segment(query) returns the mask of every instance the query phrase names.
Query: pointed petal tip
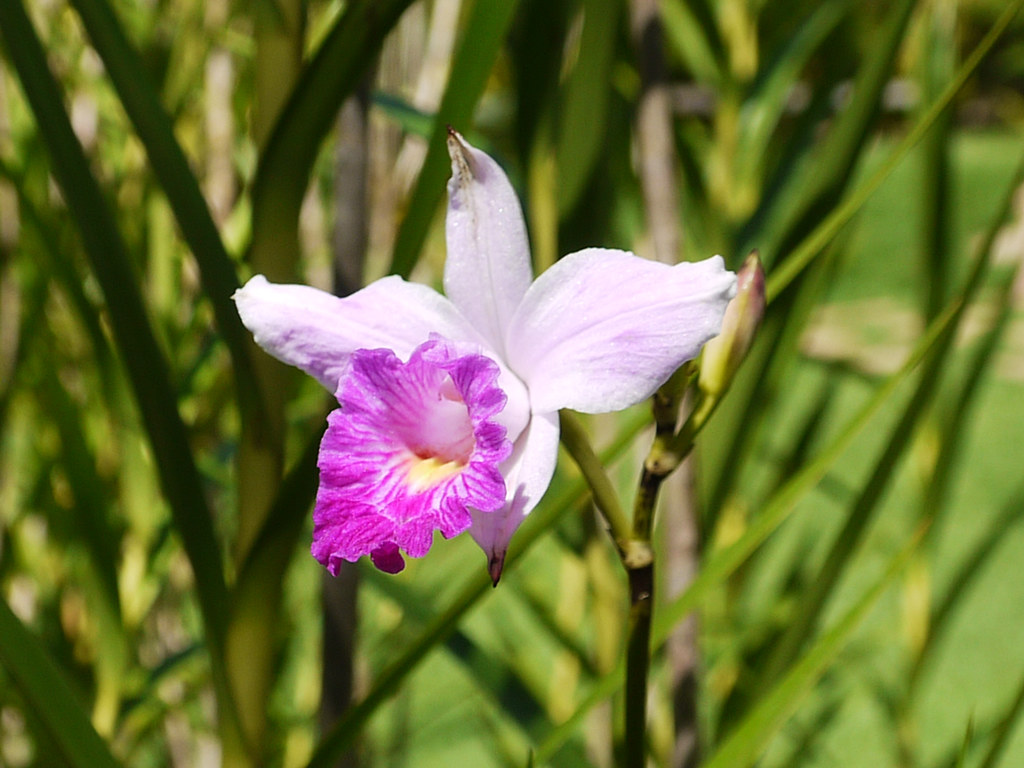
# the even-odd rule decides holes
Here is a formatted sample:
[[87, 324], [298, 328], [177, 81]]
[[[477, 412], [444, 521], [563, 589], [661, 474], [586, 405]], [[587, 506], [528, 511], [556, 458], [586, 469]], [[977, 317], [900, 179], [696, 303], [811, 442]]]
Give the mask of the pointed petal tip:
[[488, 570], [492, 583], [492, 587], [497, 587], [499, 581], [502, 574], [506, 554], [503, 550], [502, 552], [493, 552], [490, 557], [488, 565]]
[[448, 153], [452, 163], [453, 179], [464, 183], [473, 178], [472, 165], [472, 159], [468, 146], [462, 136], [452, 126], [448, 125], [446, 142]]

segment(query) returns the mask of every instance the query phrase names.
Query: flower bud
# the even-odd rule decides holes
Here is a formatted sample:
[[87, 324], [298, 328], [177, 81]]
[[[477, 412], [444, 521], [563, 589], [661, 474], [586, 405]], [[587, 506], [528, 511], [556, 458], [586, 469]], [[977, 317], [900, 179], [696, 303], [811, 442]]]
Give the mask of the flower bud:
[[746, 355], [765, 311], [765, 277], [758, 253], [755, 249], [748, 256], [737, 275], [737, 293], [727, 306], [723, 320], [721, 333], [705, 344], [698, 383], [702, 392], [707, 396], [717, 397], [724, 393]]

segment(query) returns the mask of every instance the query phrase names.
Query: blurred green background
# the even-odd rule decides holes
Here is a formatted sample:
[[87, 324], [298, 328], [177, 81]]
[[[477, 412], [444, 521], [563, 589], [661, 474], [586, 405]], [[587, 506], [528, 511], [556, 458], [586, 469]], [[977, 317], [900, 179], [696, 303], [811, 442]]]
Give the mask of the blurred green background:
[[[608, 766], [621, 762], [621, 661], [630, 599], [625, 574], [572, 459], [564, 455], [550, 493], [516, 537], [507, 574], [491, 589], [480, 552], [467, 536], [443, 542], [396, 577], [359, 564], [332, 581], [308, 554], [316, 449], [330, 398], [253, 347], [233, 310], [230, 293], [254, 272], [346, 293], [392, 271], [439, 287], [444, 251], [445, 127], [450, 124], [502, 162], [522, 197], [538, 273], [563, 254], [587, 246], [620, 247], [669, 262], [721, 253], [733, 269], [756, 247], [767, 266], [770, 306], [755, 347], [659, 511], [647, 762], [660, 766], [1010, 767], [1024, 764], [1024, 527], [1020, 440], [1024, 432], [1024, 204], [1020, 195], [1024, 149], [1024, 19], [1003, 0], [432, 0], [313, 1], [2, 0], [0, 21], [0, 766], [153, 766]], [[585, 422], [627, 506], [650, 441], [649, 406]]]

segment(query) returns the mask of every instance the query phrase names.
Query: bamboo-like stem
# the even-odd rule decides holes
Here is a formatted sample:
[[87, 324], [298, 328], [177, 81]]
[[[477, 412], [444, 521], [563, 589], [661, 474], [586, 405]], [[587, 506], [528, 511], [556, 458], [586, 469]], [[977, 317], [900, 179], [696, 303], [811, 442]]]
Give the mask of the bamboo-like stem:
[[[637, 168], [654, 259], [671, 265], [680, 260], [683, 234], [680, 222], [679, 181], [677, 175], [672, 111], [670, 103], [661, 16], [657, 0], [629, 0], [630, 19], [642, 89], [636, 106], [635, 129], [638, 151]], [[641, 691], [638, 680], [627, 680], [627, 692], [635, 683], [637, 690], [627, 696], [627, 734], [633, 733], [637, 743], [627, 759], [643, 764], [644, 744], [639, 742], [644, 730], [647, 658], [646, 639], [649, 629], [653, 584], [653, 564], [629, 570], [631, 587], [629, 675], [646, 677]], [[664, 552], [665, 585], [681, 587], [695, 573], [698, 533], [696, 505], [691, 486], [682, 473], [665, 490], [670, 503], [666, 510], [674, 536], [666, 541]], [[671, 655], [674, 700], [689, 695], [697, 651], [693, 626], [681, 626], [673, 646], [683, 652]], [[644, 470], [633, 535], [649, 550], [654, 507], [662, 482]], [[680, 701], [677, 713], [676, 743], [696, 745], [697, 723], [678, 714], [695, 711], [695, 702]], [[680, 402], [675, 396], [660, 405], [668, 406], [659, 422], [671, 434]], [[680, 762], [691, 762], [693, 749]]]
[[689, 366], [678, 373], [654, 396], [653, 409], [656, 430], [653, 444], [644, 465], [634, 506], [631, 543], [638, 550], [646, 552], [646, 557], [632, 560], [623, 558], [630, 584], [630, 613], [626, 657], [624, 763], [627, 768], [644, 768], [646, 753], [646, 721], [651, 621], [654, 592], [654, 552], [651, 543], [655, 507], [662, 483], [669, 473], [678, 466], [678, 460], [670, 465], [660, 459], [672, 441], [682, 390], [680, 384], [688, 378]]
[[[267, 701], [272, 681], [281, 594], [280, 573], [254, 572], [236, 584], [226, 642], [226, 662], [241, 726], [240, 738], [223, 733], [222, 765], [242, 768], [266, 762]], [[267, 355], [254, 353], [254, 371], [264, 407], [262, 418], [243, 418], [238, 455], [239, 528], [235, 544], [235, 564], [244, 564], [278, 492], [283, 471], [286, 402], [293, 373]], [[278, 0], [269, 4], [260, 4], [255, 11], [256, 49], [256, 95], [252, 130], [258, 145], [263, 148], [299, 76], [302, 63], [304, 24], [303, 0]], [[248, 257], [253, 270], [281, 283], [294, 281], [298, 251], [298, 213], [278, 200], [283, 179], [276, 184], [263, 186], [253, 197], [253, 236]]]

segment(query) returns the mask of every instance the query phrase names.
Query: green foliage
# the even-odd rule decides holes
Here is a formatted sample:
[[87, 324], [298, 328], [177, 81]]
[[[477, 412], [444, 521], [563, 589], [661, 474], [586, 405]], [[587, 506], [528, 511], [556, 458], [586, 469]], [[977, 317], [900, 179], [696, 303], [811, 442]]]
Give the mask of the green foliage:
[[[676, 649], [689, 616], [699, 617], [694, 728], [706, 766], [981, 766], [1018, 765], [1024, 698], [1018, 565], [1024, 543], [1016, 446], [1024, 421], [1020, 335], [1020, 168], [1020, 2], [664, 0], [641, 30], [645, 2], [473, 0], [150, 4], [0, 1], [4, 61], [0, 97], [0, 765], [201, 765], [211, 743], [224, 765], [332, 766], [352, 753], [365, 765], [670, 765], [683, 705]], [[480, 139], [520, 187], [539, 266], [586, 244], [652, 250], [651, 179], [644, 177], [651, 103], [669, 128], [660, 160], [678, 187], [679, 259], [722, 253], [734, 268], [756, 247], [768, 267], [769, 312], [740, 375], [708, 421], [681, 420], [684, 437], [698, 432], [692, 487], [664, 499], [654, 527], [655, 599], [649, 640], [631, 630], [629, 585], [619, 563], [641, 524], [627, 518], [648, 444], [649, 407], [607, 417], [562, 416], [566, 451], [549, 494], [516, 536], [498, 589], [468, 537], [435, 544], [434, 553], [395, 578], [360, 566], [354, 654], [340, 660], [323, 618], [321, 572], [307, 551], [325, 398], [313, 382], [292, 381], [249, 342], [230, 295], [256, 269], [329, 287], [335, 224], [351, 213], [367, 223], [366, 279], [389, 272], [437, 283], [448, 124]], [[684, 557], [670, 543], [669, 505], [684, 498], [695, 512], [697, 545], [689, 583], [672, 585], [668, 576]], [[354, 703], [331, 723], [318, 718], [324, 662], [355, 665]], [[368, 110], [357, 145], [370, 193], [352, 201], [351, 137], [336, 117], [347, 100]], [[695, 375], [687, 368], [662, 395], [672, 404]], [[640, 714], [644, 738], [619, 725]], [[636, 663], [651, 687], [635, 688]]]

